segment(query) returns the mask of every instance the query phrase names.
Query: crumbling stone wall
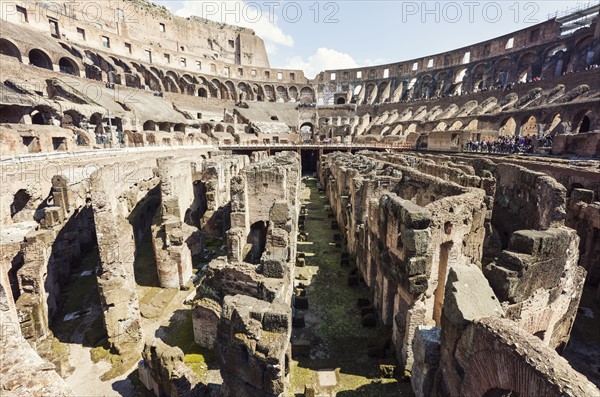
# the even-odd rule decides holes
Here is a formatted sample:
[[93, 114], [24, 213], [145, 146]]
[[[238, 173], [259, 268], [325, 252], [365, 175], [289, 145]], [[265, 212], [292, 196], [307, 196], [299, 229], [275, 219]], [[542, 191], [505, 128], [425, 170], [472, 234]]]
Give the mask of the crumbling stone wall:
[[249, 158], [245, 156], [228, 156], [215, 152], [210, 154], [209, 158], [192, 164], [193, 170], [194, 198], [187, 221], [200, 228], [204, 237], [222, 237], [229, 228], [231, 189], [231, 179], [237, 175], [249, 162]]
[[152, 228], [153, 241], [153, 249], [155, 253], [159, 284], [164, 288], [179, 288], [189, 283], [192, 273], [192, 255], [200, 253], [198, 229], [192, 225], [186, 223], [186, 215], [194, 200], [194, 194], [192, 180], [192, 166], [190, 160], [182, 159], [171, 159], [167, 158], [157, 160], [157, 166], [160, 183], [161, 204], [155, 216]]
[[184, 355], [180, 348], [167, 345], [159, 339], [153, 339], [145, 344], [142, 354], [143, 360], [139, 363], [138, 367], [142, 384], [149, 390], [154, 392], [157, 397], [164, 396], [178, 397], [189, 396], [198, 396], [196, 397], [208, 396], [208, 388], [198, 381], [197, 377], [193, 371], [184, 364]]
[[197, 298], [193, 311], [194, 334], [196, 342], [205, 347], [214, 349], [220, 364], [224, 384], [220, 391], [222, 396], [278, 396], [286, 390], [286, 379], [290, 360], [286, 356], [290, 350], [292, 289], [296, 251], [297, 227], [300, 204], [301, 173], [299, 155], [292, 153], [283, 153], [273, 157], [255, 156], [252, 163], [231, 180], [231, 228], [227, 234], [227, 256], [212, 260], [199, 283]]
[[155, 161], [148, 160], [144, 162], [133, 163], [118, 163], [118, 170], [135, 170], [135, 175], [122, 175], [114, 174], [112, 169], [102, 168], [95, 172], [90, 178], [91, 191], [100, 259], [100, 270], [98, 276], [98, 284], [105, 325], [109, 342], [119, 353], [141, 351], [143, 345], [139, 306], [135, 285], [133, 265], [136, 253], [136, 237], [143, 225], [131, 224], [129, 218], [136, 207], [159, 183], [159, 178], [154, 172]]
[[579, 249], [580, 253], [580, 258], [579, 263], [588, 273], [586, 282], [593, 286], [600, 285], [600, 202], [594, 200], [594, 191], [583, 189], [574, 189], [571, 193], [568, 203], [566, 225], [576, 230], [580, 239]]
[[[502, 318], [503, 311], [496, 297], [478, 268], [473, 265], [451, 269], [446, 287], [441, 334], [438, 344], [435, 337], [429, 339], [429, 356], [426, 349], [414, 350], [421, 353], [416, 362], [426, 362], [430, 368], [438, 368], [435, 374], [429, 373], [413, 382], [417, 396], [434, 395], [491, 395], [512, 393], [522, 395], [576, 396], [597, 394], [597, 388], [582, 375], [573, 370], [565, 360], [553, 349], [512, 321]], [[424, 330], [418, 330], [422, 334], [415, 341], [426, 338]], [[439, 348], [440, 355], [432, 354]]]
[[41, 359], [25, 339], [21, 332], [16, 311], [10, 307], [6, 287], [0, 278], [0, 323], [2, 347], [0, 351], [0, 361], [2, 365], [2, 373], [0, 378], [2, 386], [2, 393], [6, 395], [61, 396], [71, 396], [73, 393], [62, 378], [57, 373], [53, 365]]
[[221, 321], [219, 321], [216, 349], [222, 375], [224, 382], [221, 391], [221, 395], [234, 397], [276, 397], [285, 392], [286, 388], [285, 378], [289, 369], [289, 363], [288, 348], [291, 335], [291, 312], [289, 306], [280, 301], [269, 303], [244, 295], [225, 296]]
[[412, 340], [417, 326], [439, 324], [446, 276], [449, 267], [473, 262], [481, 264], [482, 246], [485, 233], [484, 227], [487, 210], [485, 204], [485, 192], [480, 189], [463, 187], [407, 167], [405, 161], [395, 157], [394, 163], [383, 161], [385, 157], [367, 153], [363, 156], [335, 154], [325, 156], [321, 159], [320, 176], [338, 223], [347, 233], [348, 250], [354, 256], [364, 281], [373, 291], [375, 305], [384, 324], [391, 326], [399, 360], [409, 369], [412, 362]]

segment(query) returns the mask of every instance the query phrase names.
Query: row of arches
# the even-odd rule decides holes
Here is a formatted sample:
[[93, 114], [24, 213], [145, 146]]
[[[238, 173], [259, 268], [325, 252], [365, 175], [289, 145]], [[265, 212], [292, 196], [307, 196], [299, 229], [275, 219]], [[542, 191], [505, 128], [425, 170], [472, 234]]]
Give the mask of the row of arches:
[[[107, 56], [88, 50], [82, 52], [65, 44], [60, 44], [79, 61], [67, 56], [60, 57], [56, 63], [60, 72], [77, 76], [81, 76], [81, 69], [78, 65], [82, 63], [86, 78], [109, 83], [143, 89], [147, 88], [157, 92], [167, 92], [197, 96], [203, 98], [211, 98], [238, 101], [294, 102], [307, 104], [316, 102], [314, 88], [307, 86], [302, 87], [277, 85], [265, 83], [224, 80], [186, 73], [182, 74], [172, 70], [165, 71], [153, 66], [147, 66], [138, 62], [130, 62], [122, 60], [114, 56]], [[54, 71], [54, 63], [49, 54], [44, 50], [32, 48], [27, 55], [27, 62], [34, 66]], [[9, 40], [2, 38], [0, 42], [0, 54], [17, 58], [20, 62], [24, 62], [21, 52], [17, 46]]]
[[530, 82], [539, 79], [547, 79], [569, 73], [586, 70], [589, 66], [600, 63], [600, 43], [589, 34], [569, 42], [555, 43], [542, 49], [531, 50], [467, 65], [440, 70], [436, 72], [426, 72], [416, 76], [404, 78], [393, 77], [379, 82], [361, 82], [346, 89], [347, 95], [323, 100], [329, 104], [344, 104], [348, 102], [365, 105], [416, 100], [425, 100], [440, 97], [461, 95], [467, 93], [507, 86], [513, 84]]
[[[529, 136], [541, 138], [549, 135], [554, 136], [566, 133], [574, 134], [591, 132], [600, 128], [598, 124], [598, 115], [589, 109], [582, 109], [568, 120], [566, 115], [556, 112], [551, 113], [544, 117], [534, 114], [527, 114], [521, 117], [510, 116], [500, 120], [495, 127], [488, 126], [483, 130], [496, 130], [500, 136]], [[393, 123], [387, 124], [376, 119], [371, 125], [364, 129], [364, 133], [385, 136], [396, 135], [405, 136], [409, 133], [422, 129], [418, 122], [411, 121], [399, 123]], [[466, 120], [442, 121], [429, 125], [432, 131], [479, 131], [480, 124], [478, 119]], [[367, 124], [371, 116], [367, 114], [362, 117]], [[354, 133], [361, 134], [363, 130], [357, 128]]]
[[[37, 48], [33, 48], [28, 52], [26, 60], [28, 64], [41, 68], [50, 70], [54, 70], [54, 63], [48, 53], [43, 50]], [[80, 76], [80, 68], [77, 62], [73, 59], [67, 56], [59, 57], [56, 63], [60, 72], [76, 76]], [[24, 62], [22, 54], [16, 45], [7, 39], [1, 38], [0, 41], [0, 54], [16, 58], [20, 62]]]

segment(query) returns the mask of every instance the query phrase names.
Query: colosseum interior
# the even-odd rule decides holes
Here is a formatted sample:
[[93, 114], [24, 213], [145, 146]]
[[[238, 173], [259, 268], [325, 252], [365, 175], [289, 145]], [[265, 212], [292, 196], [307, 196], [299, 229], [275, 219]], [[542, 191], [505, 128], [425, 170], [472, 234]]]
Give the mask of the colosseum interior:
[[[83, 18], [80, 7], [26, 0], [2, 3], [0, 26], [0, 222], [0, 392], [2, 396], [171, 396], [225, 397], [326, 396], [600, 396], [600, 4], [465, 48], [396, 63], [363, 68], [326, 70], [309, 80], [302, 71], [271, 68], [263, 40], [253, 30], [192, 17], [185, 19], [144, 0], [115, 0], [95, 3], [104, 19], [100, 25]], [[124, 14], [133, 7], [141, 23], [131, 26]]]

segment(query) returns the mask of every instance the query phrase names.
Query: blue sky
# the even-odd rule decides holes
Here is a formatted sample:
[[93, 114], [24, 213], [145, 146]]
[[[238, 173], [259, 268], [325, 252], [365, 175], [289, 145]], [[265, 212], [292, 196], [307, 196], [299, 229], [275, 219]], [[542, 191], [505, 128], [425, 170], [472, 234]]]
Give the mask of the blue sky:
[[302, 68], [310, 79], [321, 70], [365, 66], [402, 61], [443, 52], [509, 33], [547, 20], [549, 15], [575, 7], [597, 4], [599, 0], [571, 1], [558, 0], [532, 1], [501, 0], [497, 1], [381, 1], [377, 0], [319, 1], [313, 0], [291, 1], [266, 0], [255, 1], [239, 0], [217, 1], [195, 0], [162, 0], [154, 2], [165, 6], [180, 16], [196, 15], [210, 19], [253, 28], [265, 41], [272, 68]]

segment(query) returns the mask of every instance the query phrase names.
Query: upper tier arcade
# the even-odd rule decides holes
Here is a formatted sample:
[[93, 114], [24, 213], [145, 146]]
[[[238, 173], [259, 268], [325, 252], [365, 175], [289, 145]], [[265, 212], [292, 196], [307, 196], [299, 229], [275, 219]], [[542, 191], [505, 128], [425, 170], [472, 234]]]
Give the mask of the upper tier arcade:
[[550, 78], [584, 70], [600, 62], [600, 27], [596, 22], [599, 5], [579, 12], [576, 21], [583, 21], [575, 31], [572, 18], [557, 18], [496, 38], [451, 51], [396, 63], [362, 68], [328, 70], [320, 73], [313, 81], [319, 85], [319, 104], [329, 105], [351, 103], [361, 105], [429, 99], [452, 96], [520, 83]]

